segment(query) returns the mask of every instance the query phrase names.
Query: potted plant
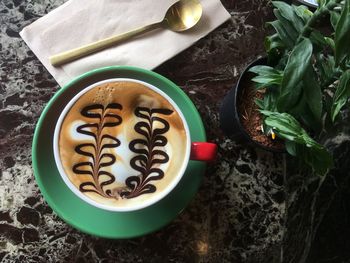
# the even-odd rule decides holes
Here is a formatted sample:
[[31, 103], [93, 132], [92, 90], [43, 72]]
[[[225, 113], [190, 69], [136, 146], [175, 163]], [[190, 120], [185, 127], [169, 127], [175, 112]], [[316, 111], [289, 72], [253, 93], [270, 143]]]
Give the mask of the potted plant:
[[[255, 129], [272, 140], [282, 140], [286, 151], [300, 160], [318, 174], [325, 175], [333, 164], [332, 156], [323, 144], [323, 138], [330, 133], [338, 120], [342, 118], [341, 111], [347, 103], [350, 96], [350, 0], [320, 0], [317, 9], [313, 12], [303, 5], [297, 6], [278, 1], [272, 2], [276, 20], [267, 24], [274, 29], [274, 33], [266, 38], [265, 43], [267, 58], [261, 65], [250, 66], [243, 75], [249, 72], [255, 75], [248, 77], [255, 83], [253, 93], [240, 91], [250, 85], [243, 85], [242, 80], [247, 81], [242, 76], [236, 89], [225, 98], [221, 113], [223, 127], [228, 119], [237, 114], [236, 123], [242, 127], [242, 123], [245, 116], [239, 105], [254, 100], [261, 121]], [[249, 123], [256, 122], [256, 119], [250, 119]], [[227, 113], [231, 111], [231, 117]]]

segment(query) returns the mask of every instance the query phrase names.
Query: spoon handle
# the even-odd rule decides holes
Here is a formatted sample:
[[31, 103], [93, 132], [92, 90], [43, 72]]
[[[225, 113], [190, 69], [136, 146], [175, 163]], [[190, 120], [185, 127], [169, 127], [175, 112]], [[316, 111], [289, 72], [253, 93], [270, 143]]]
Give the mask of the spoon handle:
[[148, 25], [117, 35], [104, 39], [70, 50], [54, 55], [49, 58], [50, 62], [53, 66], [59, 66], [77, 59], [99, 51], [103, 50], [128, 39], [137, 35], [154, 29], [160, 26], [164, 21], [159, 22]]

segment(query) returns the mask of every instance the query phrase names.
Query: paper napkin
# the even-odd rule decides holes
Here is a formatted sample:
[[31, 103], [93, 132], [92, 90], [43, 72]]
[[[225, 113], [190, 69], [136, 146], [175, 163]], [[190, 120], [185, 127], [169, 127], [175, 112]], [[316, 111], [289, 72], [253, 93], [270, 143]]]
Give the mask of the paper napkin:
[[163, 20], [166, 10], [177, 0], [70, 0], [61, 6], [23, 29], [19, 34], [61, 86], [65, 85], [74, 78], [88, 71], [102, 67], [116, 65], [127, 65], [141, 67], [147, 69], [152, 69], [187, 48], [231, 17], [219, 0], [202, 0], [203, 13], [200, 22], [193, 28], [184, 32], [176, 33], [163, 28], [152, 31], [110, 48], [58, 67], [53, 67], [49, 61], [49, 57], [58, 53], [90, 43], [113, 35], [118, 34], [152, 23]]

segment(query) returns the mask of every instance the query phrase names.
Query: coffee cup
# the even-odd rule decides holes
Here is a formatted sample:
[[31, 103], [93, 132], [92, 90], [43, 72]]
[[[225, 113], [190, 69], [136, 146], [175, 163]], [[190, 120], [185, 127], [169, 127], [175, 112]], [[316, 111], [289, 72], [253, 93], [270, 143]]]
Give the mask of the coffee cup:
[[142, 209], [157, 203], [166, 196], [174, 189], [185, 173], [189, 160], [212, 161], [216, 154], [216, 144], [204, 142], [192, 142], [187, 122], [179, 107], [167, 94], [151, 84], [138, 80], [126, 78], [116, 78], [98, 82], [85, 88], [71, 99], [64, 108], [59, 117], [55, 128], [53, 141], [55, 162], [62, 179], [72, 192], [87, 203], [101, 209], [119, 212], [124, 212]]

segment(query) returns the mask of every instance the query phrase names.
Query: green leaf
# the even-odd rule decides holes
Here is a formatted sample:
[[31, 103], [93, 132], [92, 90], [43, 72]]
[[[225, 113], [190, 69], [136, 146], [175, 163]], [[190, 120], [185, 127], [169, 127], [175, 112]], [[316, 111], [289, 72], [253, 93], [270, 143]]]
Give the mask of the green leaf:
[[280, 70], [283, 71], [284, 71], [285, 68], [287, 64], [289, 57], [289, 55], [285, 54], [287, 55], [285, 55], [282, 57], [281, 58], [278, 62], [278, 63], [275, 67], [275, 68]]
[[332, 48], [332, 50], [335, 50], [335, 43], [333, 39], [328, 37], [324, 37], [325, 40], [328, 46]]
[[287, 141], [289, 140], [285, 141], [285, 144], [286, 150], [289, 154], [293, 156], [297, 156], [296, 143], [292, 141]]
[[257, 76], [253, 78], [252, 77], [252, 82], [253, 81], [257, 83], [263, 84], [265, 85], [259, 85], [259, 88], [263, 88], [263, 87], [275, 84], [280, 84], [282, 79], [283, 78], [277, 75], [272, 75], [270, 76]]
[[316, 174], [323, 176], [326, 174], [333, 165], [333, 158], [331, 154], [324, 148], [312, 148], [302, 147], [298, 152], [298, 156], [300, 152], [300, 156], [307, 165], [311, 167]]
[[318, 7], [319, 6], [324, 6], [325, 4], [325, 0], [317, 0]]
[[284, 48], [284, 45], [279, 37], [277, 33], [270, 36], [268, 36], [266, 37], [264, 42], [265, 50], [268, 52], [272, 51], [273, 49]]
[[264, 109], [264, 101], [261, 99], [255, 99], [255, 102], [257, 106], [261, 109]]
[[303, 20], [304, 24], [306, 24], [312, 16], [313, 14], [306, 6], [302, 5], [294, 6], [294, 5], [292, 6], [296, 14], [299, 18]]
[[349, 49], [350, 43], [350, 1], [346, 0], [341, 14], [335, 30], [335, 57], [336, 65], [338, 65], [342, 63], [346, 58], [349, 58], [350, 54], [350, 47]]
[[281, 137], [288, 140], [293, 141], [299, 144], [304, 144], [309, 147], [323, 147], [313, 140], [301, 126], [299, 122], [291, 115], [287, 113], [283, 113], [260, 110], [261, 113], [266, 116], [264, 121], [266, 125], [273, 128], [277, 133]]
[[322, 119], [317, 119], [310, 108], [309, 104], [305, 103], [304, 106], [303, 110], [303, 114], [300, 117], [301, 120], [309, 130], [318, 133], [322, 130], [322, 124], [323, 126]]
[[[285, 69], [282, 81], [281, 88], [281, 96], [277, 103], [279, 111], [286, 111], [294, 105], [296, 104], [298, 97], [292, 95], [296, 93], [296, 89], [303, 78], [307, 69], [310, 65], [311, 57], [313, 49], [311, 41], [305, 37], [300, 43], [295, 46], [290, 55]], [[293, 97], [291, 100], [291, 95]]]
[[263, 65], [258, 65], [249, 69], [249, 72], [252, 72], [258, 75], [254, 77], [251, 80], [259, 84], [257, 86], [258, 89], [266, 87], [273, 85], [280, 85], [282, 81], [282, 71], [277, 70], [271, 67]]
[[310, 39], [314, 46], [314, 49], [317, 51], [321, 51], [324, 47], [328, 46], [328, 42], [326, 41], [324, 36], [318, 31], [317, 30], [313, 30], [310, 35]]
[[264, 104], [262, 108], [262, 109], [270, 111], [274, 111], [278, 110], [276, 108], [275, 102], [277, 98], [276, 92], [274, 92], [270, 89], [268, 93], [265, 93], [263, 100]]
[[[292, 115], [296, 118], [298, 119], [302, 119], [301, 117], [304, 115], [305, 111], [306, 103], [307, 105], [306, 97], [304, 94], [304, 92], [302, 86], [302, 82], [300, 85], [301, 92], [300, 90], [300, 97], [294, 107], [289, 110], [288, 113]], [[308, 123], [307, 124], [308, 126]]]
[[330, 21], [334, 31], [335, 29], [336, 31], [336, 26], [340, 18], [340, 13], [339, 13], [336, 11], [330, 11]]
[[281, 25], [284, 29], [284, 30], [288, 35], [291, 40], [293, 45], [297, 39], [299, 35], [295, 28], [294, 28], [292, 23], [283, 17], [280, 13], [278, 9], [274, 9], [274, 11], [273, 11], [276, 17], [281, 24]]
[[284, 46], [289, 47], [287, 48], [292, 48], [293, 46], [293, 38], [289, 35], [288, 31], [286, 31], [281, 22], [282, 21], [276, 20], [272, 22], [270, 22], [266, 23], [270, 25], [274, 28], [282, 42]]
[[320, 7], [325, 6], [327, 4], [331, 1], [333, 0], [317, 0], [319, 8]]
[[292, 91], [288, 93], [287, 92], [283, 93], [282, 94], [282, 89], [276, 101], [274, 102], [277, 106], [278, 111], [288, 111], [288, 112], [295, 108], [303, 97], [303, 84], [304, 83], [300, 82], [299, 83], [295, 85]]
[[[334, 57], [332, 56], [324, 56], [326, 55], [320, 53], [316, 55], [316, 65], [319, 72], [319, 76], [322, 84], [328, 86], [327, 83], [330, 83], [334, 78], [335, 68], [335, 64]], [[324, 85], [323, 88], [325, 88]]]
[[302, 122], [303, 126], [310, 130], [317, 132], [321, 130], [322, 128], [322, 122], [318, 119], [316, 119], [316, 118], [310, 109], [308, 102], [305, 95], [304, 96], [305, 91], [303, 90], [299, 100], [295, 107], [292, 108], [288, 113], [289, 113], [296, 118]]
[[320, 67], [319, 67], [321, 78], [324, 78], [325, 80], [330, 78], [333, 74], [335, 63], [335, 62], [333, 57], [327, 57], [322, 54], [321, 53], [319, 57], [317, 57], [317, 64], [318, 62]]
[[341, 109], [346, 103], [348, 99], [350, 96], [350, 70], [348, 70], [344, 72], [340, 78], [336, 91], [333, 98], [333, 103], [332, 107], [331, 112], [332, 121], [334, 122]]
[[[292, 6], [285, 3], [281, 1], [273, 1], [272, 3], [275, 8], [273, 11], [277, 19], [277, 20], [271, 23], [271, 24], [275, 29], [282, 43], [287, 47], [292, 48], [292, 47], [298, 38], [300, 34], [303, 30], [305, 23], [303, 19], [296, 14], [296, 10]], [[266, 50], [269, 51], [269, 49]]]
[[252, 72], [256, 74], [263, 75], [281, 75], [282, 72], [272, 67], [264, 65], [258, 65], [249, 69], [249, 72]]
[[317, 0], [318, 7], [319, 6], [324, 6], [325, 4], [325, 0]]
[[272, 128], [277, 132], [280, 137], [291, 141], [295, 141], [296, 143], [303, 144], [304, 142], [303, 137], [303, 133], [306, 133], [301, 127], [297, 120], [291, 115], [287, 113], [281, 113], [261, 110], [260, 112], [264, 115], [266, 116], [264, 123], [268, 126]]
[[287, 113], [282, 113], [267, 111], [262, 111], [260, 112], [266, 116], [264, 123], [269, 127], [272, 127], [279, 137], [287, 140], [286, 147], [287, 151], [292, 155], [296, 155], [299, 157], [317, 173], [317, 174], [322, 175], [326, 174], [332, 165], [333, 164], [332, 157], [323, 145], [320, 144], [313, 140], [301, 126], [299, 122], [291, 115]]
[[306, 69], [306, 73], [304, 76], [303, 80], [304, 88], [304, 92], [307, 102], [308, 105], [311, 111], [315, 117], [319, 122], [321, 122], [322, 108], [322, 92], [315, 72], [311, 64]]
[[[296, 13], [295, 9], [290, 5], [284, 2], [278, 1], [273, 1], [272, 4], [277, 8], [278, 12], [276, 12], [275, 14], [277, 18], [290, 27], [294, 29], [297, 34], [301, 32], [302, 32], [303, 28], [305, 24], [304, 20], [299, 17]], [[277, 17], [276, 13], [279, 15]]]

